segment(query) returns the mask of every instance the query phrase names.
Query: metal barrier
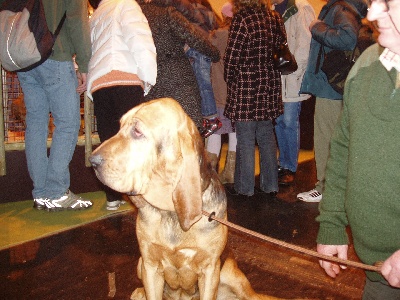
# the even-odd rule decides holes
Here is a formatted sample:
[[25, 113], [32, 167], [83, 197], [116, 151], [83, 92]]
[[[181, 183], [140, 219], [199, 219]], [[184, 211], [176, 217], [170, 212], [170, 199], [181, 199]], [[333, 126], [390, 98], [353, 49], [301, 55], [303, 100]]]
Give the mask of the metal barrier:
[[[15, 150], [25, 150], [25, 141], [24, 137], [26, 128], [25, 121], [26, 110], [23, 100], [23, 94], [16, 73], [6, 71], [0, 67], [1, 71], [0, 82], [1, 86], [0, 91], [0, 111], [4, 113], [0, 113], [0, 176], [6, 175], [6, 164], [5, 155], [6, 151]], [[81, 127], [79, 133], [77, 145], [85, 145], [85, 164], [88, 168], [90, 165], [88, 158], [92, 151], [92, 146], [100, 143], [97, 133], [96, 123], [96, 119], [94, 115], [93, 104], [91, 100], [84, 93], [81, 98]], [[48, 142], [48, 148], [51, 144], [52, 134], [54, 129], [54, 125], [50, 114]]]

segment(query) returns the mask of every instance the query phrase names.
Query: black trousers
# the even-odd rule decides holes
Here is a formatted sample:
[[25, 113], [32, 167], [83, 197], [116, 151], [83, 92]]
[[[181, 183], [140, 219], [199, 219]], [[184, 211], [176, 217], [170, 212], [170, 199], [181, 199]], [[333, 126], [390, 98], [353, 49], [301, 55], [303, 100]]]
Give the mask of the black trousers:
[[[94, 113], [96, 117], [97, 129], [101, 143], [115, 135], [119, 131], [120, 125], [119, 121], [121, 117], [133, 107], [144, 102], [144, 92], [141, 86], [137, 85], [131, 86], [117, 86], [109, 87], [98, 90], [93, 93]], [[108, 201], [122, 200], [122, 194], [104, 185], [104, 190]]]

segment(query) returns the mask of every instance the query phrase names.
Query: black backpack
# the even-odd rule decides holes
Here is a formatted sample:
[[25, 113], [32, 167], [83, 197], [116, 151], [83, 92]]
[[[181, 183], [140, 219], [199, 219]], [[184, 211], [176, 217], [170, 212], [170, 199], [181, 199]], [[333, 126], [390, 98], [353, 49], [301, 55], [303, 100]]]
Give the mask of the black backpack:
[[0, 8], [0, 62], [4, 69], [11, 71], [27, 71], [43, 63], [52, 53], [54, 44], [64, 22], [66, 17], [65, 12], [54, 33], [49, 30], [45, 17], [43, 5], [41, 0], [6, 0]]

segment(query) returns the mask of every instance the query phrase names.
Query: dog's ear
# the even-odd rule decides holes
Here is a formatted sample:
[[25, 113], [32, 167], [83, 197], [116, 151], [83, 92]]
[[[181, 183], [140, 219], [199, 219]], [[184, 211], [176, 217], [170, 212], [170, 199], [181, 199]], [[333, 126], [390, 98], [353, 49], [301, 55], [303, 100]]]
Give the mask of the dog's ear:
[[200, 165], [201, 155], [200, 149], [204, 147], [203, 142], [194, 124], [191, 120], [187, 120], [188, 122], [178, 130], [178, 137], [181, 155], [182, 155], [182, 162], [179, 168], [177, 180], [178, 179], [173, 195], [173, 201], [176, 213], [177, 213], [181, 228], [185, 231], [189, 230], [191, 226], [201, 218], [202, 214], [202, 185]]

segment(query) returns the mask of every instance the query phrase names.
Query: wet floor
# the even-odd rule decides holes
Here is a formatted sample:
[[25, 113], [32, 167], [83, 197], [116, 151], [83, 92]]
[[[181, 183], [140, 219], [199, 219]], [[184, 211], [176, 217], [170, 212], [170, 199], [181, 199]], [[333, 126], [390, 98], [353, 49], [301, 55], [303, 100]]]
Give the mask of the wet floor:
[[[57, 299], [73, 300], [88, 299], [128, 299], [133, 290], [142, 285], [136, 275], [136, 266], [139, 255], [135, 232], [135, 222], [136, 212], [132, 211], [124, 213], [45, 238], [0, 251], [0, 299], [28, 299], [32, 300]], [[257, 292], [288, 299], [336, 299], [340, 300], [361, 299], [361, 293], [365, 276], [362, 270], [349, 268], [335, 280], [328, 278], [319, 267], [317, 259], [261, 240], [230, 228], [228, 246], [232, 249], [239, 266], [248, 278]], [[300, 202], [296, 200], [296, 194], [312, 188], [315, 181], [315, 165], [312, 160], [299, 165], [295, 184], [280, 190], [278, 200], [267, 200], [263, 194], [257, 194], [251, 199], [228, 195], [228, 205], [229, 221], [267, 236], [309, 249], [315, 249], [315, 241], [318, 225], [315, 221], [318, 211], [318, 204]], [[357, 260], [351, 248], [350, 259]]]

